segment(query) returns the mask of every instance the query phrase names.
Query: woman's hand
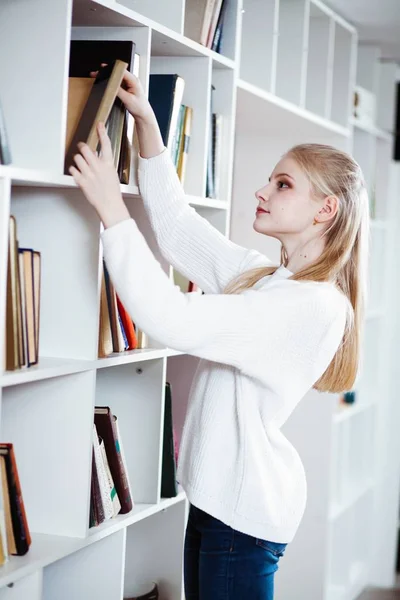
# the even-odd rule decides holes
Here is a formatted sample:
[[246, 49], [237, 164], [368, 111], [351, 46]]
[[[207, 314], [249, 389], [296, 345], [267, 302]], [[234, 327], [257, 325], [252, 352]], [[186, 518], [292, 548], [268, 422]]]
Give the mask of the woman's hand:
[[126, 70], [123, 79], [122, 84], [117, 95], [124, 104], [126, 108], [133, 116], [136, 120], [145, 121], [151, 121], [155, 118], [153, 110], [144, 92], [141, 82], [137, 77]]
[[99, 157], [84, 143], [77, 144], [81, 153], [74, 156], [75, 166], [70, 166], [69, 171], [89, 202], [96, 210], [105, 227], [110, 227], [130, 217], [129, 213], [123, 201], [120, 189], [120, 184], [114, 164], [111, 143], [103, 123], [98, 123], [98, 131], [101, 148], [101, 156]]

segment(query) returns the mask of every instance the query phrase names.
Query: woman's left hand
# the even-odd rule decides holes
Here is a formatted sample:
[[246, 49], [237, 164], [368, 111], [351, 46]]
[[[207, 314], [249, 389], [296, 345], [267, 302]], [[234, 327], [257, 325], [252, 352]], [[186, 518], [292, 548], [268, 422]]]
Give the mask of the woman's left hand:
[[111, 143], [103, 123], [98, 123], [98, 130], [101, 148], [101, 154], [99, 158], [85, 143], [78, 143], [80, 153], [74, 156], [75, 166], [70, 166], [69, 171], [89, 202], [96, 210], [105, 227], [110, 227], [123, 220], [131, 218], [123, 200], [120, 189], [120, 184], [114, 164]]

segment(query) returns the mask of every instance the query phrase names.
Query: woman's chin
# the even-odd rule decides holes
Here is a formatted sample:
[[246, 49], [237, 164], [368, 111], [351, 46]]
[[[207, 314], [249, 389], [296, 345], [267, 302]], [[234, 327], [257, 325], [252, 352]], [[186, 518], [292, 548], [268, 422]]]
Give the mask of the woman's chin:
[[266, 227], [265, 223], [261, 223], [260, 220], [261, 219], [256, 218], [253, 223], [253, 229], [258, 233], [269, 235], [268, 227]]

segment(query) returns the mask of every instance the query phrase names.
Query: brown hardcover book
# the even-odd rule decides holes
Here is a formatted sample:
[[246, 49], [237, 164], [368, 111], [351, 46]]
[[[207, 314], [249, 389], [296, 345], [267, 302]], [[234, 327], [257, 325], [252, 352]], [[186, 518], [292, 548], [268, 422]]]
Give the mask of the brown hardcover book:
[[94, 78], [88, 77], [69, 77], [68, 88], [68, 107], [67, 116], [66, 149], [68, 151], [76, 131], [85, 106], [90, 95], [94, 82]]
[[177, 171], [179, 177], [182, 184], [184, 184], [186, 171], [187, 162], [191, 132], [192, 119], [193, 115], [193, 108], [186, 106], [185, 111], [183, 127], [182, 136], [182, 141], [180, 147], [180, 151], [178, 164]]
[[18, 320], [18, 289], [17, 282], [18, 272], [17, 263], [18, 259], [17, 246], [17, 242], [16, 221], [14, 217], [10, 215], [9, 226], [8, 261], [7, 282], [7, 294], [6, 317], [6, 370], [13, 370], [18, 369], [20, 365], [19, 360], [19, 343]]
[[103, 269], [101, 284], [100, 312], [99, 325], [99, 332], [98, 355], [101, 358], [108, 356], [113, 353], [113, 347], [111, 327], [108, 306], [106, 287], [105, 282], [104, 271]]
[[26, 514], [18, 472], [13, 445], [9, 443], [0, 443], [0, 455], [4, 456], [6, 464], [7, 480], [8, 485], [10, 502], [12, 521], [17, 555], [22, 555], [26, 554], [31, 543], [31, 539]]
[[9, 554], [14, 555], [17, 553], [14, 534], [13, 529], [11, 511], [9, 489], [8, 490], [7, 474], [5, 458], [4, 456], [0, 456], [0, 470], [2, 490], [4, 509], [5, 520], [6, 528], [6, 533], [7, 545]]
[[120, 502], [121, 506], [121, 515], [131, 511], [133, 507], [133, 503], [129, 488], [129, 483], [125, 464], [121, 453], [116, 424], [114, 420], [113, 415], [109, 407], [101, 407], [97, 406], [95, 409], [95, 423], [98, 434], [103, 440], [111, 473]]
[[94, 152], [97, 150], [99, 142], [97, 127], [98, 122], [106, 123], [111, 111], [123, 78], [128, 63], [117, 60], [112, 64], [100, 68], [94, 82], [68, 149], [65, 161], [65, 172], [68, 173], [68, 169], [73, 163], [73, 157], [77, 150], [77, 145], [80, 141], [85, 142]]
[[35, 305], [34, 294], [33, 249], [21, 248], [18, 251], [22, 254], [23, 260], [24, 288], [25, 290], [25, 314], [27, 338], [27, 361], [28, 367], [38, 363], [35, 321]]
[[95, 524], [99, 525], [105, 521], [105, 516], [104, 509], [102, 501], [97, 469], [94, 454], [94, 449], [92, 449], [92, 498], [94, 505]]
[[36, 349], [36, 355], [38, 361], [39, 359], [39, 342], [40, 320], [40, 308], [41, 286], [41, 253], [37, 251], [33, 251], [33, 284], [34, 306], [35, 339]]

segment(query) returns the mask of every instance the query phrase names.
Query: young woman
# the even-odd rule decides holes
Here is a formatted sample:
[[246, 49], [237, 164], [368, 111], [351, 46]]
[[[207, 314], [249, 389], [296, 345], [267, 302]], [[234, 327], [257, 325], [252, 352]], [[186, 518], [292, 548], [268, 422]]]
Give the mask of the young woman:
[[71, 173], [104, 224], [102, 242], [107, 266], [119, 296], [138, 326], [165, 346], [202, 358], [194, 379], [181, 443], [178, 478], [191, 504], [185, 542], [184, 568], [186, 600], [273, 600], [273, 579], [277, 564], [300, 524], [306, 504], [306, 477], [299, 455], [283, 434], [280, 428], [309, 389], [336, 392], [351, 389], [357, 373], [363, 300], [365, 243], [368, 235], [368, 206], [361, 170], [350, 156], [329, 146], [311, 144], [294, 147], [278, 162], [265, 186], [256, 192], [257, 207], [254, 228], [260, 234], [276, 237], [282, 244], [282, 264], [275, 268], [263, 254], [239, 246], [226, 239], [188, 205], [168, 152], [164, 146], [155, 117], [138, 80], [128, 73], [118, 95], [135, 118], [140, 148], [138, 185], [162, 254], [175, 268], [205, 291], [205, 295], [183, 293], [171, 282], [154, 257], [123, 202], [105, 127], [100, 123], [101, 157], [97, 157], [85, 144], [80, 144]]

